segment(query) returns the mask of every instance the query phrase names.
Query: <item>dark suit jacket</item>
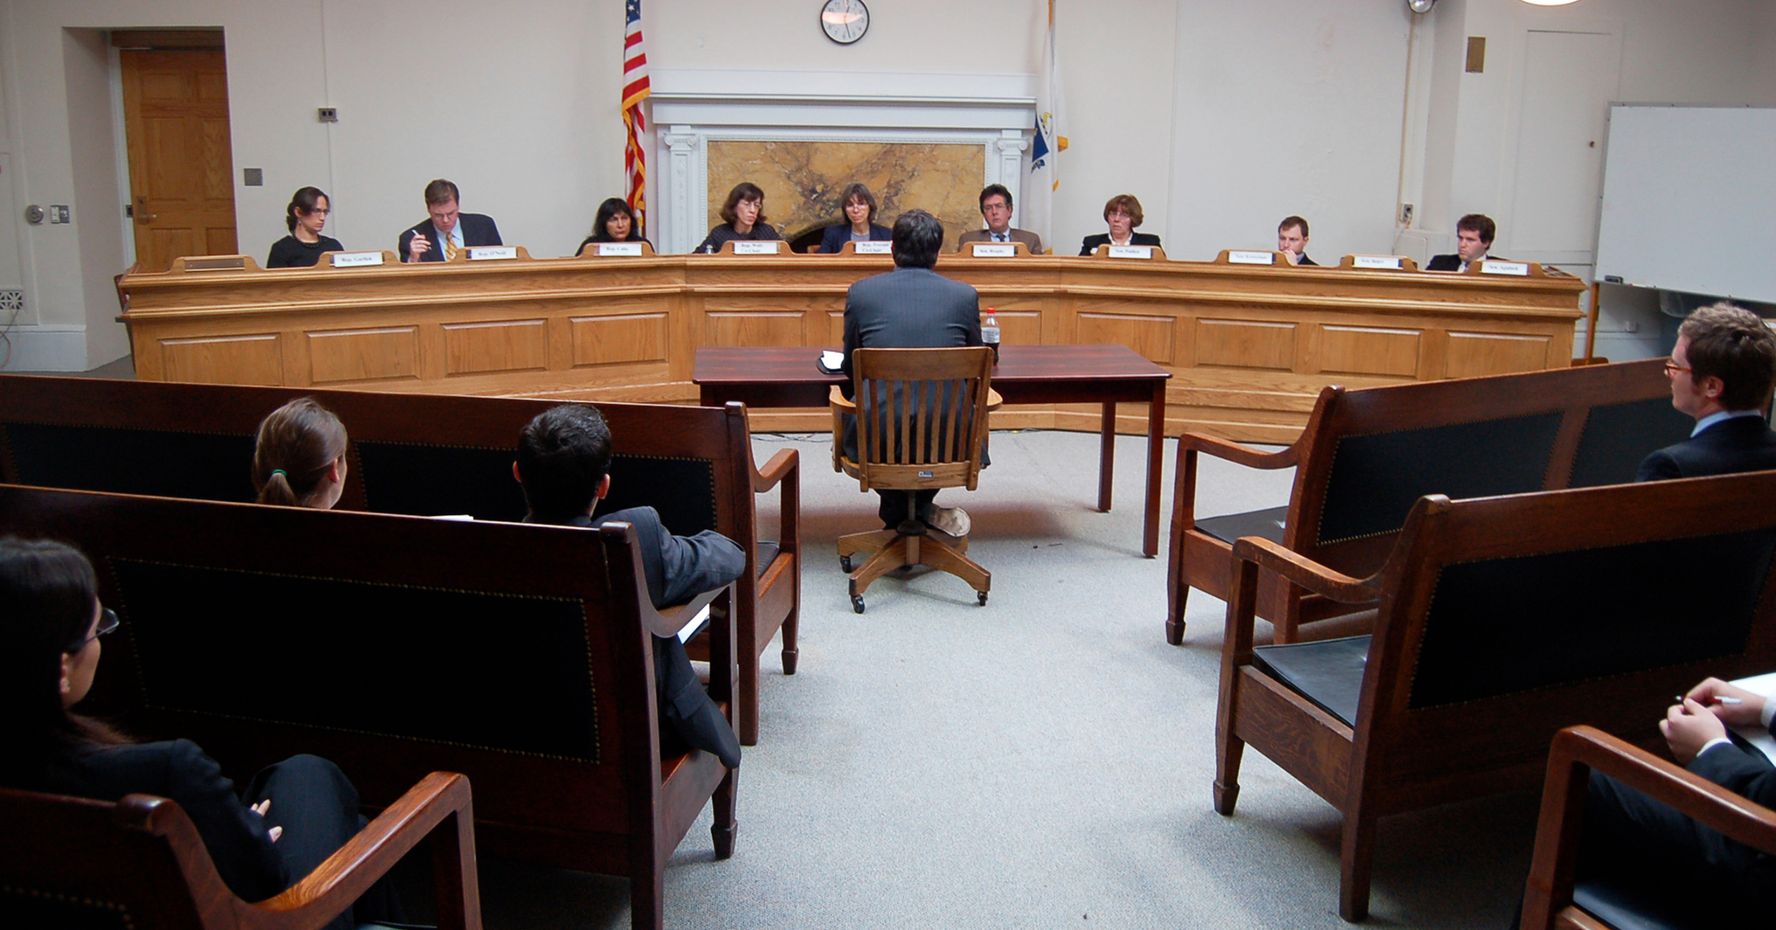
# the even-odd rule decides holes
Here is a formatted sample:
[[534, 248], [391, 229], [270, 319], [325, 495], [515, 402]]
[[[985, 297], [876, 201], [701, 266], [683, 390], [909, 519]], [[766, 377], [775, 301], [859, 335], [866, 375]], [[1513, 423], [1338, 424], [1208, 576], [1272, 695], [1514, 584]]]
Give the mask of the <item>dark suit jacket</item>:
[[[470, 213], [460, 213], [458, 219], [462, 234], [464, 247], [496, 246], [504, 244], [495, 222], [490, 216]], [[432, 247], [421, 258], [421, 262], [445, 261], [445, 253], [442, 246], [443, 236], [428, 219], [405, 231], [398, 237], [397, 254], [401, 261], [407, 261], [409, 243], [415, 234], [424, 234]]]
[[1641, 481], [1674, 478], [1698, 477], [1776, 468], [1776, 436], [1762, 417], [1745, 416], [1732, 418], [1716, 423], [1698, 435], [1649, 454], [1639, 465], [1636, 480]]
[[[851, 226], [847, 223], [831, 225], [825, 228], [820, 246], [821, 253], [836, 253], [842, 250], [843, 245], [850, 240]], [[891, 241], [892, 235], [890, 229], [871, 223], [869, 241]]]
[[[649, 597], [656, 608], [684, 602], [695, 595], [733, 582], [745, 569], [745, 555], [737, 543], [710, 529], [689, 537], [672, 535], [663, 526], [654, 507], [635, 507], [599, 516], [581, 515], [566, 521], [566, 525], [593, 528], [615, 522], [627, 522], [635, 527]], [[739, 766], [741, 750], [735, 732], [700, 683], [681, 642], [676, 637], [653, 637], [656, 685], [663, 753], [674, 754], [686, 746], [715, 753], [730, 769]], [[526, 522], [543, 522], [527, 516]]]
[[[194, 823], [224, 882], [237, 895], [249, 901], [263, 900], [284, 890], [294, 881], [268, 833], [269, 823], [284, 823], [275, 815], [270, 822], [250, 811], [230, 780], [222, 776], [220, 766], [189, 740], [97, 747], [50, 771], [45, 784], [21, 786], [113, 802], [132, 792], [148, 794], [175, 800]], [[301, 824], [285, 824], [287, 831], [302, 830]]]
[[[1093, 254], [1099, 246], [1110, 244], [1110, 237], [1108, 233], [1085, 236], [1079, 255], [1088, 256]], [[1161, 240], [1157, 235], [1137, 232], [1132, 232], [1130, 245], [1145, 246], [1161, 246]]]
[[1303, 252], [1296, 263], [1299, 266], [1317, 266], [1318, 263], [1314, 261]]
[[1736, 745], [1716, 747], [1696, 757], [1688, 766], [1689, 770], [1723, 787], [1766, 807], [1776, 808], [1776, 768], [1758, 752], [1745, 750]]
[[[842, 389], [850, 397], [853, 377], [853, 354], [857, 348], [933, 348], [982, 345], [978, 294], [973, 287], [944, 277], [929, 269], [900, 268], [857, 281], [848, 289], [844, 319], [844, 339], [841, 372], [847, 380]], [[856, 457], [855, 422], [849, 422], [842, 440], [847, 456]]]
[[[1031, 254], [1036, 255], [1045, 254], [1039, 235], [1032, 232], [1017, 228], [1010, 228], [1008, 232], [1012, 241], [1024, 243]], [[957, 239], [957, 251], [961, 251], [967, 244], [978, 242], [992, 242], [990, 233], [985, 229], [977, 229], [962, 233]]]
[[1428, 271], [1459, 271], [1461, 267], [1461, 262], [1459, 254], [1440, 254], [1433, 256], [1422, 269]]

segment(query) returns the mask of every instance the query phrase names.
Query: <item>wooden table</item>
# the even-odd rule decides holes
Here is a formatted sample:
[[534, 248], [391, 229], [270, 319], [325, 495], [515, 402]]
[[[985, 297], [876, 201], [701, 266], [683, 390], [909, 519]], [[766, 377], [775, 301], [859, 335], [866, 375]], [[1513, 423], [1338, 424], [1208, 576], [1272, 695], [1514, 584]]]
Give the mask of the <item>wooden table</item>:
[[[1122, 344], [1063, 345], [1006, 344], [992, 374], [992, 386], [1008, 404], [1091, 403], [1101, 404], [1099, 512], [1111, 510], [1116, 403], [1142, 402], [1148, 405], [1146, 494], [1142, 554], [1152, 558], [1158, 551], [1166, 388], [1171, 373]], [[751, 408], [825, 407], [830, 386], [844, 382], [841, 376], [822, 373], [816, 365], [819, 348], [764, 348], [704, 347], [696, 350], [692, 379], [698, 386], [701, 405], [716, 405], [737, 399]]]

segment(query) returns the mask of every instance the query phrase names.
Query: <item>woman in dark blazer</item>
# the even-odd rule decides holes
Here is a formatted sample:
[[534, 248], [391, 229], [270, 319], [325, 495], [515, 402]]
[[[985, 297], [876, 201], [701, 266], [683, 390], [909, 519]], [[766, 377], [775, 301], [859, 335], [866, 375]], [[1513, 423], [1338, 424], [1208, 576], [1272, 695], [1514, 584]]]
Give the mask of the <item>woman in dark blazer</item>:
[[[0, 538], [0, 739], [9, 749], [0, 760], [0, 785], [115, 802], [131, 792], [165, 797], [177, 802], [194, 824], [223, 881], [239, 897], [255, 902], [278, 894], [304, 876], [361, 829], [357, 791], [335, 765], [316, 756], [297, 756], [259, 772], [244, 793], [237, 793], [216, 762], [189, 740], [136, 743], [105, 725], [71, 711], [88, 693], [101, 655], [101, 638], [118, 628], [117, 615], [99, 603], [94, 569], [79, 551], [59, 542]], [[367, 911], [387, 911], [381, 887], [327, 926], [347, 930]]]
[[602, 202], [596, 213], [591, 235], [582, 241], [575, 254], [583, 252], [587, 246], [596, 243], [621, 242], [646, 242], [633, 211], [623, 198], [611, 197]]
[[290, 234], [274, 243], [268, 255], [265, 268], [311, 267], [317, 264], [321, 253], [343, 251], [343, 246], [336, 240], [321, 234], [330, 214], [330, 202], [328, 196], [318, 188], [310, 186], [297, 189], [286, 209], [286, 224]]
[[720, 214], [724, 222], [712, 228], [707, 237], [692, 251], [700, 253], [715, 253], [727, 242], [737, 240], [777, 240], [781, 238], [776, 229], [769, 225], [763, 210], [764, 191], [750, 182], [742, 182], [734, 187], [727, 197]]
[[891, 241], [891, 231], [875, 223], [878, 206], [875, 198], [866, 185], [854, 182], [845, 189], [840, 201], [846, 222], [829, 226], [825, 230], [817, 252], [830, 254], [840, 252], [847, 241]]
[[1109, 233], [1088, 236], [1083, 239], [1080, 256], [1091, 256], [1101, 244], [1160, 246], [1161, 242], [1157, 235], [1133, 232], [1133, 228], [1142, 224], [1144, 217], [1140, 203], [1132, 194], [1119, 194], [1106, 201], [1103, 216], [1109, 227]]

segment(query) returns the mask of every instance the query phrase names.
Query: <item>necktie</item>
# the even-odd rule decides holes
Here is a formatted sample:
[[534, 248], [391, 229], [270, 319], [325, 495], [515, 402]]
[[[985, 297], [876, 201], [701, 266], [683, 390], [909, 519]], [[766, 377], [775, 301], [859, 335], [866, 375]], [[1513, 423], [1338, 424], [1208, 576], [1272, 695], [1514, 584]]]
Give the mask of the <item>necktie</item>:
[[454, 260], [461, 250], [450, 235], [443, 236], [443, 245], [446, 257], [446, 260]]
[[999, 242], [1005, 242], [1009, 241], [1009, 237], [1008, 233], [994, 233], [993, 236], [994, 241]]

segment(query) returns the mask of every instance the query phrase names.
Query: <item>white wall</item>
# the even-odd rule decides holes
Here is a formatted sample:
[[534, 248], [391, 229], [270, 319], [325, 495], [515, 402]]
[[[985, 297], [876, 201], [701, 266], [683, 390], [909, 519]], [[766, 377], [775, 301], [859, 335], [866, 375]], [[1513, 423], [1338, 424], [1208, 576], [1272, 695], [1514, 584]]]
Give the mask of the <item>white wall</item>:
[[[424, 215], [419, 191], [430, 177], [449, 176], [463, 187], [465, 209], [496, 215], [508, 239], [543, 255], [565, 254], [585, 234], [595, 202], [622, 189], [619, 94], [622, 21], [617, 1], [541, 0], [504, 8], [466, 0], [433, 0], [421, 16], [398, 4], [352, 0], [15, 0], [0, 3], [0, 150], [9, 168], [0, 180], [19, 208], [1, 219], [0, 249], [17, 249], [27, 306], [13, 368], [51, 361], [90, 368], [124, 350], [109, 278], [126, 264], [109, 59], [99, 31], [125, 27], [223, 27], [227, 41], [239, 237], [243, 251], [260, 256], [282, 232], [282, 208], [294, 187], [316, 183], [335, 197], [331, 232], [351, 247], [392, 248], [395, 233]], [[1419, 205], [1420, 244], [1440, 245], [1458, 214], [1479, 209], [1500, 217], [1502, 250], [1508, 251], [1512, 125], [1525, 29], [1601, 22], [1623, 36], [1623, 97], [1691, 103], [1776, 102], [1776, 4], [1766, 0], [1589, 0], [1561, 10], [1535, 10], [1516, 0], [1445, 0], [1415, 24], [1400, 2], [1196, 0], [1056, 0], [1072, 148], [1063, 159], [1054, 243], [1063, 248], [1101, 227], [1101, 203], [1115, 192], [1136, 193], [1174, 258], [1203, 259], [1228, 246], [1269, 244], [1278, 218], [1298, 211], [1312, 221], [1315, 257], [1394, 249], [1398, 189]], [[817, 3], [650, 0], [645, 24], [654, 68], [1025, 75], [1038, 71], [1045, 0], [899, 0], [872, 5], [872, 32], [854, 47], [832, 45], [817, 30]], [[28, 204], [71, 203], [72, 226], [24, 226], [17, 212]], [[1461, 73], [1461, 44], [1469, 33], [1489, 36], [1488, 73]], [[240, 187], [239, 168], [263, 168], [264, 187]], [[337, 106], [342, 120], [330, 128], [314, 118], [317, 106]], [[1417, 30], [1416, 58], [1408, 75], [1409, 37]]]

